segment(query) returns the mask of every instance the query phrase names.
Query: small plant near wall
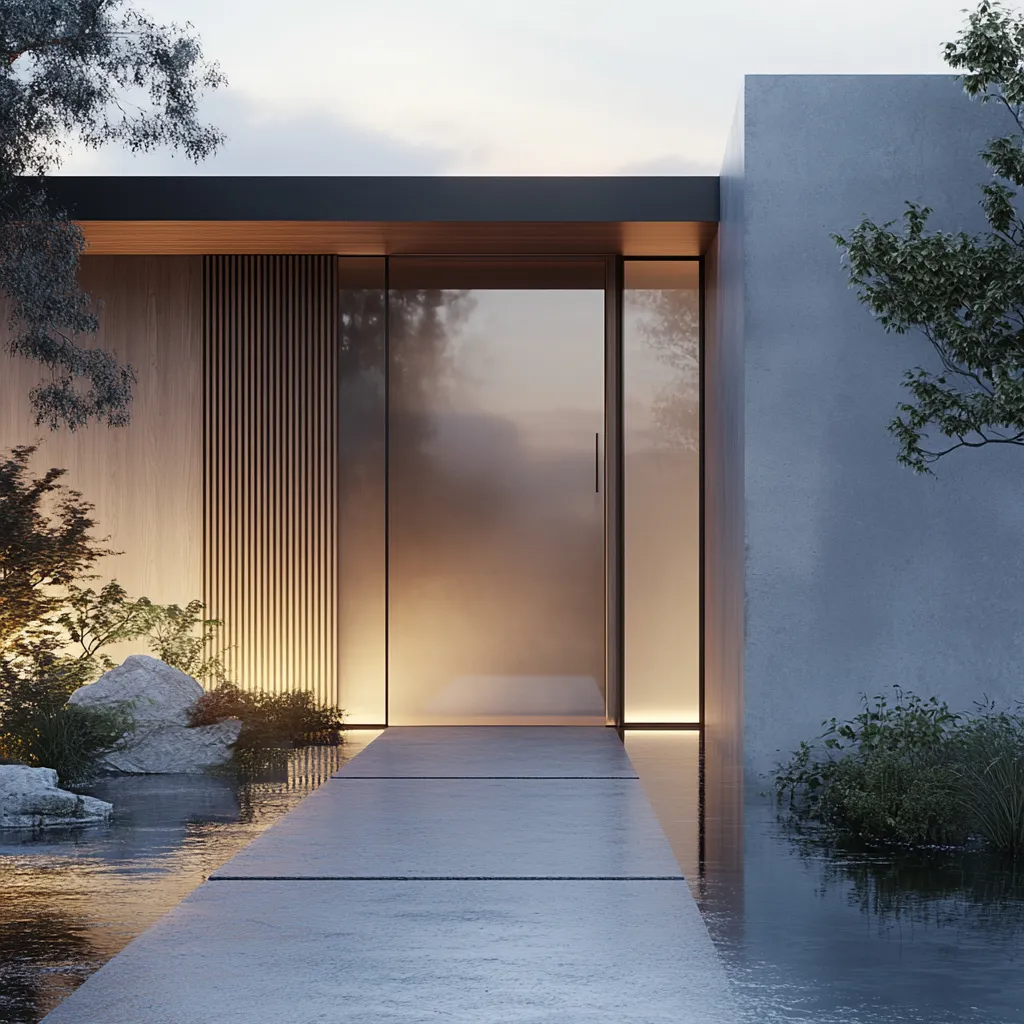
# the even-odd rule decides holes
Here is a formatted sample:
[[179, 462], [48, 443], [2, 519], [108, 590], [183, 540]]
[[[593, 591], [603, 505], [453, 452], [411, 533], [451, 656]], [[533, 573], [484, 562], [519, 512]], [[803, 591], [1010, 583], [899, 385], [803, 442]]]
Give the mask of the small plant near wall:
[[957, 715], [935, 698], [923, 699], [896, 688], [892, 704], [884, 695], [863, 699], [863, 711], [848, 721], [828, 720], [816, 742], [803, 742], [787, 763], [776, 766], [775, 783], [780, 802], [787, 797], [794, 819], [815, 821], [832, 835], [853, 837], [869, 844], [915, 846], [957, 846], [979, 841], [992, 848], [1013, 855], [1024, 854], [1024, 718], [995, 710], [991, 705], [980, 706], [974, 715]]
[[199, 699], [192, 713], [189, 724], [194, 727], [210, 725], [228, 718], [239, 718], [243, 724], [242, 731], [234, 747], [235, 767], [246, 774], [282, 766], [286, 761], [290, 749], [317, 744], [340, 744], [343, 725], [343, 711], [318, 701], [313, 694], [306, 692], [272, 694], [246, 691], [225, 681]]
[[221, 658], [207, 654], [221, 624], [221, 620], [203, 618], [204, 604], [198, 600], [192, 600], [183, 609], [177, 605], [154, 606], [148, 620], [145, 635], [154, 656], [203, 683], [222, 683], [226, 678]]
[[[34, 479], [29, 476], [28, 463], [36, 448], [27, 446], [9, 450], [0, 461], [0, 759], [55, 769], [63, 784], [82, 782], [93, 774], [104, 755], [121, 743], [131, 724], [126, 709], [97, 710], [67, 708], [67, 698], [74, 689], [96, 677], [97, 637], [115, 638], [127, 628], [131, 613], [99, 618], [78, 652], [69, 652], [62, 618], [75, 615], [83, 581], [94, 579], [94, 562], [111, 553], [93, 534], [92, 506], [60, 481], [65, 472], [55, 468]], [[115, 594], [107, 593], [109, 605]]]

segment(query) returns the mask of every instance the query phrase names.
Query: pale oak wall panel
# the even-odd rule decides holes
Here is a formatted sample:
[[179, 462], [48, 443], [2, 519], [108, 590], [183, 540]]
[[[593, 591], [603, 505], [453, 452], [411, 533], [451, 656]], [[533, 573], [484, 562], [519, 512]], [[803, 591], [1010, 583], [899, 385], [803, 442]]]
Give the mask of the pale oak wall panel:
[[[133, 596], [144, 595], [163, 603], [184, 603], [201, 595], [202, 499], [202, 260], [187, 256], [85, 256], [80, 273], [81, 286], [100, 302], [100, 330], [93, 343], [114, 351], [118, 358], [134, 366], [138, 376], [129, 426], [118, 429], [94, 423], [75, 432], [35, 426], [27, 394], [47, 373], [35, 362], [0, 353], [3, 395], [0, 411], [0, 443], [4, 449], [43, 440], [32, 467], [40, 472], [54, 466], [68, 469], [64, 480], [94, 504], [98, 536], [110, 535], [111, 546], [126, 553], [103, 560], [96, 567], [102, 579], [117, 578]], [[130, 650], [110, 651], [116, 660]]]

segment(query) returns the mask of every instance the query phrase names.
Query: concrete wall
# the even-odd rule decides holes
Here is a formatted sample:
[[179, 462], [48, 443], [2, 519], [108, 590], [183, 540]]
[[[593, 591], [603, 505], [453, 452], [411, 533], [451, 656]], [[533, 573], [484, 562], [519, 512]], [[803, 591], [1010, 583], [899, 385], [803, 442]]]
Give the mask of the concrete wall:
[[[704, 877], [720, 881], [737, 878], [742, 869], [743, 625], [744, 522], [743, 515], [743, 209], [743, 107], [739, 105], [721, 175], [719, 231], [705, 259], [704, 419], [704, 640], [705, 719], [704, 748]], [[728, 919], [739, 922], [742, 914]]]
[[849, 288], [829, 231], [845, 232], [866, 215], [878, 222], [900, 217], [905, 199], [925, 202], [935, 210], [934, 227], [981, 230], [978, 187], [990, 174], [977, 155], [988, 138], [1010, 131], [1014, 122], [994, 104], [971, 103], [946, 76], [752, 76], [745, 83], [743, 281], [746, 559], [745, 752], [747, 768], [759, 772], [820, 730], [822, 719], [856, 713], [859, 693], [890, 692], [894, 684], [967, 710], [983, 693], [1002, 701], [1023, 696], [1024, 610], [1021, 594], [1024, 529], [1024, 451], [995, 447], [953, 454], [936, 465], [937, 479], [920, 477], [896, 462], [897, 443], [885, 429], [903, 398], [902, 373], [917, 365], [934, 365], [932, 350], [923, 336], [887, 337]]

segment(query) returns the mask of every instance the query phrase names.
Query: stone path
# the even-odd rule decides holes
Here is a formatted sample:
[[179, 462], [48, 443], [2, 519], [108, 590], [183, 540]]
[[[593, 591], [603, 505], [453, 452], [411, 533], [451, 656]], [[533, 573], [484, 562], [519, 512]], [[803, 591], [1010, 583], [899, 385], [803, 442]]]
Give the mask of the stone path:
[[740, 1016], [707, 930], [625, 751], [612, 730], [598, 727], [398, 727], [390, 729], [302, 803], [222, 867], [182, 903], [126, 948], [44, 1019], [47, 1024], [309, 1024], [313, 1022], [515, 1024], [733, 1024]]

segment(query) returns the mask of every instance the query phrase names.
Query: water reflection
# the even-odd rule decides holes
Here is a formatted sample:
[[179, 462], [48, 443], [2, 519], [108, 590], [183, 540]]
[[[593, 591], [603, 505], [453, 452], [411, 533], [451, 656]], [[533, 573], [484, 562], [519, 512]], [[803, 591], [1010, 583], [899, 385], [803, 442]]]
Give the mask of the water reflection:
[[[1003, 860], [974, 853], [883, 856], [823, 842], [817, 833], [793, 830], [780, 815], [773, 799], [763, 795], [764, 781], [749, 783], [742, 791], [729, 786], [738, 774], [705, 751], [703, 765], [696, 733], [626, 733], [627, 748], [751, 1020], [771, 1024], [809, 1020], [823, 1024], [1020, 1024], [1024, 1017], [1024, 872]], [[703, 796], [697, 795], [694, 780], [699, 772], [705, 780]]]
[[10, 830], [0, 833], [0, 1020], [8, 1024], [35, 1024], [90, 975], [197, 886], [203, 879], [380, 734], [362, 730], [349, 733], [345, 745], [295, 751], [282, 772], [253, 783], [198, 775], [107, 778], [86, 791], [114, 803], [115, 815], [111, 825], [36, 832]]

